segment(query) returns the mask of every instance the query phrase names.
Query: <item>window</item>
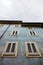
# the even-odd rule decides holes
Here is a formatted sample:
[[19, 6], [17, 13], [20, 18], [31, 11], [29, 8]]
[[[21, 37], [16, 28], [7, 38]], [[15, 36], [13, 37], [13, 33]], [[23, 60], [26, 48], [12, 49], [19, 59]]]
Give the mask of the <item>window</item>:
[[19, 42], [8, 42], [5, 47], [2, 53], [2, 57], [16, 57], [17, 55], [18, 43]]
[[35, 42], [25, 42], [25, 47], [26, 53], [26, 57], [41, 57], [41, 54]]
[[14, 29], [11, 33], [11, 35], [19, 35], [19, 31], [18, 30], [14, 31]]
[[29, 35], [33, 36], [37, 36], [37, 33], [34, 31], [29, 31]]

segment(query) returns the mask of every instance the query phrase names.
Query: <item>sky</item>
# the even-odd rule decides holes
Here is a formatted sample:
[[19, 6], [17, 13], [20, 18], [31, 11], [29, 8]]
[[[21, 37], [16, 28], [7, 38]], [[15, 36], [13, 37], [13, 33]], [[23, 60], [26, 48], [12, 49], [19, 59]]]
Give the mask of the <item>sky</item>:
[[0, 0], [0, 20], [22, 20], [24, 22], [43, 22], [43, 0]]

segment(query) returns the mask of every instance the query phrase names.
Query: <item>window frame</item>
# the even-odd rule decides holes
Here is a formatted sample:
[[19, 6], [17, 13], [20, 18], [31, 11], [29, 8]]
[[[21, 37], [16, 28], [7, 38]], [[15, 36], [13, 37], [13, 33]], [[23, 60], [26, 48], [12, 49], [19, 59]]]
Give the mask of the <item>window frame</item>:
[[[7, 42], [3, 51], [1, 56], [4, 57], [16, 57], [18, 53], [18, 42], [11, 42]], [[7, 48], [9, 43], [11, 43], [11, 45], [12, 47], [13, 43], [15, 44], [15, 52], [6, 52]], [[9, 48], [11, 49], [11, 47]]]
[[[41, 57], [41, 54], [36, 44], [36, 42], [29, 42], [25, 42], [25, 51], [26, 57]], [[34, 43], [35, 47], [37, 51], [38, 52], [27, 52], [29, 51], [27, 45], [29, 43], [31, 44]]]

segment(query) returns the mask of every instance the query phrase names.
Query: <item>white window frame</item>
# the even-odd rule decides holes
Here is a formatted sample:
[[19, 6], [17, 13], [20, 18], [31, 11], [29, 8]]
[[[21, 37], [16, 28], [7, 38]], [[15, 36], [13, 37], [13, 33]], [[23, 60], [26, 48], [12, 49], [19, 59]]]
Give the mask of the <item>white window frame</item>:
[[[26, 57], [41, 57], [41, 54], [36, 44], [36, 42], [25, 42], [25, 51]], [[37, 51], [38, 52], [33, 53], [35, 52], [29, 52], [27, 44], [29, 43], [30, 44], [34, 43], [35, 47]], [[31, 48], [31, 50], [32, 50], [32, 49]]]
[[[16, 32], [17, 31], [17, 37], [19, 34], [19, 30], [17, 30], [13, 30], [11, 33], [11, 36], [15, 35], [14, 36], [16, 35]], [[15, 31], [14, 35], [13, 33]]]
[[[18, 42], [7, 42], [3, 51], [1, 56], [4, 57], [16, 57], [18, 53]], [[15, 43], [15, 52], [6, 52], [7, 48], [9, 43], [11, 43], [10, 51], [12, 48], [13, 43]]]

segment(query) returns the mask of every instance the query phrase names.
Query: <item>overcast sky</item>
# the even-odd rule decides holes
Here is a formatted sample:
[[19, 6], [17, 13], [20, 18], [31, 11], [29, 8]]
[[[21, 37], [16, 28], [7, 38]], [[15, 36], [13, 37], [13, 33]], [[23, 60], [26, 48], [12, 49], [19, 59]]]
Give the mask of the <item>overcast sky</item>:
[[0, 0], [0, 19], [14, 20], [22, 20], [24, 22], [43, 22], [43, 0]]

